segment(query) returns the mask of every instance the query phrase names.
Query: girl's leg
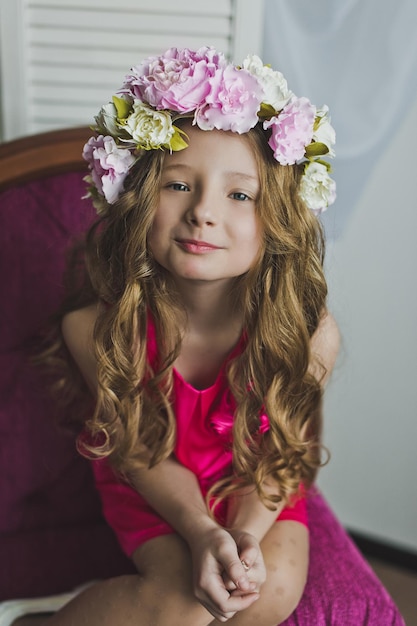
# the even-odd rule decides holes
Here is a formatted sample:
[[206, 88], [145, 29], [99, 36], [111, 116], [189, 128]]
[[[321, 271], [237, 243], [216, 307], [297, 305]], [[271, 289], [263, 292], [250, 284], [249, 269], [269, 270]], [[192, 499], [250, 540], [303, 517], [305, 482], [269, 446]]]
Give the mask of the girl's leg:
[[[186, 544], [178, 535], [167, 535], [148, 541], [133, 556], [139, 575], [121, 577], [105, 581], [89, 588], [46, 622], [45, 626], [112, 626], [122, 624], [126, 626], [217, 626], [222, 623], [213, 619], [194, 597], [192, 589], [192, 575], [190, 553]], [[250, 607], [226, 622], [232, 626], [275, 626], [285, 620], [295, 609], [301, 597], [306, 581], [308, 566], [308, 530], [296, 522], [284, 521], [275, 523], [261, 544], [267, 570], [267, 579], [262, 587], [260, 598]]]
[[133, 558], [138, 568], [138, 575], [120, 577], [101, 582], [89, 588], [78, 596], [46, 622], [45, 626], [116, 626], [123, 624], [123, 626], [207, 626], [214, 619], [194, 597], [192, 590], [192, 577], [190, 553], [187, 544], [178, 536], [173, 534], [152, 539], [138, 549]]
[[[230, 626], [276, 626], [286, 620], [296, 608], [301, 598], [306, 583], [308, 570], [309, 536], [307, 528], [303, 525], [294, 521], [282, 521], [274, 524], [261, 544], [267, 572], [266, 581], [261, 589], [260, 598], [244, 611], [238, 613], [226, 623]], [[209, 626], [218, 626], [222, 623], [214, 619]]]

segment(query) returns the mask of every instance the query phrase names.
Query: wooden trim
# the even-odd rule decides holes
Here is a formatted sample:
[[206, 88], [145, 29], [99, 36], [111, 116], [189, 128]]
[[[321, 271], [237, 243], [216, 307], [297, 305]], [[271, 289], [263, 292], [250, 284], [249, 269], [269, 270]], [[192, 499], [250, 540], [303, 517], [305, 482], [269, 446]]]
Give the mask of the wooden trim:
[[85, 126], [75, 128], [52, 131], [29, 136], [0, 144], [0, 190], [17, 185], [45, 176], [72, 171], [87, 171], [87, 165], [82, 156], [82, 150], [85, 143], [92, 134], [91, 128]]

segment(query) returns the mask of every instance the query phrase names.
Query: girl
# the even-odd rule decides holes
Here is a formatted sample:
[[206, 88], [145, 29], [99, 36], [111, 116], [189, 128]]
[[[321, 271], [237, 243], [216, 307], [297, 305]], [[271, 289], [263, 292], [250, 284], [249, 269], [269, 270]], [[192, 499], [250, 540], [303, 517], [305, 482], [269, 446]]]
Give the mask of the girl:
[[268, 626], [280, 623], [294, 610], [303, 592], [308, 568], [308, 537], [305, 497], [320, 464], [320, 410], [323, 387], [332, 370], [338, 347], [338, 330], [326, 307], [326, 286], [323, 274], [323, 236], [316, 215], [334, 200], [334, 186], [322, 155], [331, 154], [334, 136], [326, 108], [317, 109], [305, 98], [297, 98], [288, 88], [284, 77], [252, 56], [237, 68], [210, 47], [196, 51], [172, 49], [133, 68], [118, 94], [96, 117], [96, 135], [85, 146], [84, 155], [90, 164], [89, 191], [101, 217], [87, 235], [85, 257], [88, 280], [82, 308], [69, 307], [61, 322], [64, 342], [96, 401], [79, 437], [79, 450], [91, 458], [105, 516], [138, 570], [138, 575], [102, 582], [89, 588], [50, 620], [49, 624], [208, 626], [229, 620], [231, 624]]

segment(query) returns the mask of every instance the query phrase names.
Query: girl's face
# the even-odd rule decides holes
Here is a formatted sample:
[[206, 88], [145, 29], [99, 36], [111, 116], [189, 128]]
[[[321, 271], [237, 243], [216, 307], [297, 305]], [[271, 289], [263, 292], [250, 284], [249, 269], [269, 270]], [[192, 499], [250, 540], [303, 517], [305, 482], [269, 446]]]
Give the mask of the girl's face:
[[157, 262], [167, 270], [178, 281], [219, 281], [226, 283], [247, 272], [254, 263], [260, 250], [262, 237], [260, 224], [256, 212], [256, 203], [260, 185], [256, 161], [249, 143], [242, 137], [232, 132], [218, 131], [203, 131], [195, 127], [187, 126], [186, 131], [189, 138], [189, 146], [184, 150], [166, 155], [163, 167], [159, 200], [149, 238], [150, 249]]

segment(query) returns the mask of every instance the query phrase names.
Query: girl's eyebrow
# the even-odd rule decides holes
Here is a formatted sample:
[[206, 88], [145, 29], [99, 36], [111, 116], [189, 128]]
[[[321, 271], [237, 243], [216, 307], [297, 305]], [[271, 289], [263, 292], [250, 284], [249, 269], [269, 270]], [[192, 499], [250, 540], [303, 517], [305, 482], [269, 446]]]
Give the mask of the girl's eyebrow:
[[174, 164], [168, 165], [164, 165], [163, 170], [163, 171], [179, 169], [184, 169], [191, 170], [193, 169], [190, 165], [181, 163], [176, 163]]
[[[237, 171], [225, 171], [223, 175], [227, 178], [241, 178], [258, 183], [259, 181], [258, 176], [250, 174], [236, 170]], [[193, 167], [187, 164], [183, 163], [178, 163], [164, 166], [164, 171], [174, 170], [179, 169], [184, 169], [192, 171]]]
[[236, 178], [241, 178], [256, 182], [256, 183], [260, 182], [258, 176], [239, 171], [227, 171], [224, 176]]

